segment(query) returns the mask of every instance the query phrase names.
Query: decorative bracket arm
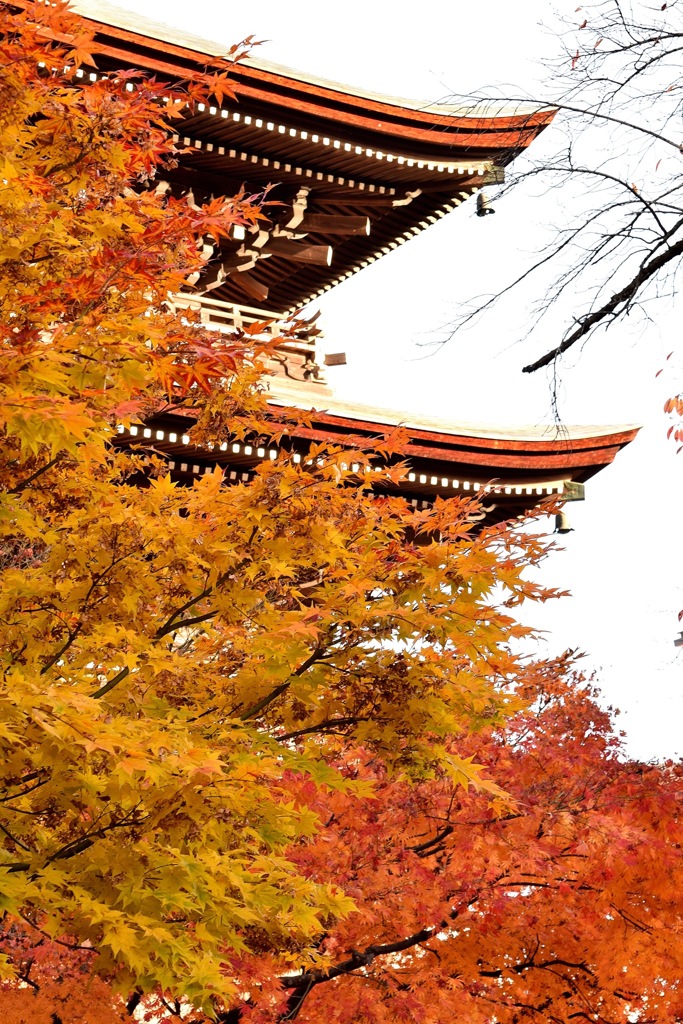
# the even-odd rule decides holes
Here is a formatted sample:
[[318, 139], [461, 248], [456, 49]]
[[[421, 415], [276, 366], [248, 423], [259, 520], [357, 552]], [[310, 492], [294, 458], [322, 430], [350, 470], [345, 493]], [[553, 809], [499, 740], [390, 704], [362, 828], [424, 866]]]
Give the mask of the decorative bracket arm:
[[293, 217], [286, 223], [286, 228], [291, 230], [297, 228], [304, 218], [308, 202], [308, 196], [311, 191], [309, 187], [303, 186], [297, 193], [292, 205]]

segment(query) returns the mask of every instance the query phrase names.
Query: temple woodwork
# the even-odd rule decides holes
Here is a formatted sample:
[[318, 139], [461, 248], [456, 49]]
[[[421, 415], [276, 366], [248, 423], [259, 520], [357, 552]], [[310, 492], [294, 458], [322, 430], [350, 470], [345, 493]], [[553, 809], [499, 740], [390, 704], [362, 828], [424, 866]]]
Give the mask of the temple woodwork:
[[[236, 226], [228, 240], [205, 239], [206, 266], [180, 295], [170, 297], [178, 310], [193, 306], [207, 326], [227, 331], [264, 320], [272, 321], [266, 332], [277, 337], [289, 318], [327, 291], [429, 227], [488, 184], [503, 182], [506, 167], [552, 120], [553, 110], [421, 104], [370, 94], [250, 58], [230, 67], [235, 99], [200, 106], [177, 124], [178, 167], [169, 173], [168, 188], [196, 203], [216, 195], [265, 195], [264, 219], [254, 228]], [[275, 432], [288, 408], [315, 409], [306, 427], [296, 426], [283, 444], [297, 458], [304, 458], [310, 444], [333, 439], [353, 450], [402, 421], [409, 431], [409, 474], [398, 490], [417, 506], [441, 496], [481, 493], [488, 523], [518, 516], [547, 496], [571, 501], [583, 497], [583, 484], [636, 435], [633, 427], [503, 430], [418, 421], [413, 415], [339, 404], [324, 383], [323, 359], [315, 347], [321, 330], [314, 315], [306, 314], [283, 343], [271, 369], [269, 406]], [[80, 71], [91, 76], [132, 67], [177, 82], [195, 71], [221, 70], [226, 66], [217, 46], [96, 0], [78, 0], [74, 5], [95, 33], [97, 69]], [[228, 482], [249, 479], [263, 459], [276, 459], [281, 451], [264, 439], [199, 446], [192, 442], [192, 413], [164, 415], [128, 430], [120, 427], [119, 444], [150, 446], [167, 458], [170, 473], [185, 484], [220, 465]], [[375, 491], [388, 487], [378, 464], [366, 484]], [[342, 353], [328, 354], [327, 363], [344, 362]]]

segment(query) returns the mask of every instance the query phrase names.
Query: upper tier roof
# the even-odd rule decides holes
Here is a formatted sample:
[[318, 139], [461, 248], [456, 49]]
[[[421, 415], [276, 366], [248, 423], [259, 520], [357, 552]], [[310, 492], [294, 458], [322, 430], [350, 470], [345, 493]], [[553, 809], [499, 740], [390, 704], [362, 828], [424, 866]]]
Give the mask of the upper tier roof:
[[[553, 119], [553, 110], [490, 104], [468, 107], [401, 100], [318, 79], [254, 58], [232, 66], [230, 72], [236, 99], [219, 106], [204, 106], [182, 122], [176, 139], [184, 151], [172, 183], [178, 191], [191, 190], [196, 197], [237, 192], [244, 184], [250, 193], [274, 184], [270, 197], [283, 205], [270, 208], [271, 225], [240, 242], [223, 244], [196, 289], [222, 301], [283, 313], [294, 311], [435, 222], [487, 183], [502, 181], [504, 168]], [[152, 21], [99, 0], [75, 0], [73, 7], [90, 22], [95, 34], [94, 52], [100, 71], [134, 67], [179, 81], [192, 72], [213, 67], [228, 48]]]
[[[497, 119], [540, 117], [539, 125], [547, 124], [555, 112], [552, 108], [542, 109], [536, 104], [508, 104], [504, 102], [491, 101], [468, 104], [454, 104], [390, 96], [294, 70], [274, 62], [249, 57], [241, 62], [241, 68], [251, 70], [259, 77], [288, 81], [289, 87], [311, 93], [334, 94], [347, 100], [354, 98], [363, 101], [362, 107], [367, 110], [369, 104], [383, 108], [395, 107], [401, 110], [418, 112], [427, 123], [435, 117], [470, 121], [474, 119], [482, 122]], [[181, 51], [209, 58], [223, 58], [234, 40], [221, 42], [205, 39], [179, 28], [155, 21], [102, 0], [72, 0], [71, 8], [93, 22], [124, 30], [153, 41], [167, 43]]]

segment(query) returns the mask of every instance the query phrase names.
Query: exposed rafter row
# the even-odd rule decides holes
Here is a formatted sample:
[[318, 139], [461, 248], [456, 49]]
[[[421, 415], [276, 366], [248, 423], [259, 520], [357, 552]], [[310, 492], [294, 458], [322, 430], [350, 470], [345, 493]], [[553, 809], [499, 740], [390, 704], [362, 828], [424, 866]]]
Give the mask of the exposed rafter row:
[[397, 190], [393, 187], [363, 182], [324, 172], [317, 171], [267, 157], [234, 149], [218, 144], [195, 138], [175, 134], [172, 141], [176, 144], [180, 143], [188, 148], [214, 155], [225, 156], [229, 158], [275, 170], [279, 170], [316, 181], [362, 191], [390, 196], [395, 195]]
[[436, 162], [364, 147], [322, 134], [313, 133], [248, 115], [221, 107], [209, 106], [200, 103], [197, 108], [199, 112], [245, 124], [261, 130], [296, 138], [320, 148], [330, 148], [390, 163], [449, 174], [482, 176], [493, 171], [494, 165], [493, 161], [479, 161], [475, 164], [466, 165], [462, 160], [458, 162]]
[[[567, 489], [567, 480], [538, 481], [531, 484], [493, 483], [419, 473], [409, 472], [406, 478], [409, 483], [467, 492], [497, 495], [562, 496]], [[279, 448], [248, 445], [238, 442], [223, 442], [219, 445], [194, 446], [190, 435], [133, 425], [129, 428], [119, 424], [116, 429], [119, 434], [148, 441], [158, 441], [189, 446], [197, 452], [204, 448], [207, 453], [219, 452], [248, 457], [260, 460], [274, 460], [283, 455], [298, 464], [302, 461], [302, 455], [296, 452], [292, 454]], [[197, 463], [172, 461], [168, 467], [199, 475], [212, 472], [215, 466], [203, 466]], [[369, 476], [376, 474], [386, 475], [381, 466], [365, 466], [364, 473]], [[341, 467], [355, 473], [360, 471], [360, 464], [351, 462]]]
[[[445, 162], [431, 161], [359, 146], [339, 139], [314, 133], [255, 117], [222, 107], [210, 106], [200, 103], [197, 107], [198, 112], [218, 117], [268, 132], [289, 136], [322, 148], [330, 148], [390, 163], [449, 174], [475, 176], [483, 176], [494, 171], [495, 165], [493, 161], [479, 161], [475, 164], [465, 164], [461, 161], [457, 162]], [[88, 73], [78, 68], [76, 76], [94, 81], [103, 76], [93, 72]], [[131, 92], [134, 87], [131, 82], [126, 86]]]

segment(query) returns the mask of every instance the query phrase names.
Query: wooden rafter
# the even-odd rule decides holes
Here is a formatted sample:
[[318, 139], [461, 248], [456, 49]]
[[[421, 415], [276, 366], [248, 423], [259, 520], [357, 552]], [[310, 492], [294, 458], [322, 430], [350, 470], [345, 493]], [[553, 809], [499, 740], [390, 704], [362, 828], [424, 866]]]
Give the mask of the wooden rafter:
[[248, 296], [260, 302], [265, 302], [268, 297], [269, 291], [268, 287], [248, 272], [245, 271], [236, 273], [231, 276], [231, 282], [233, 283]]
[[308, 244], [286, 238], [272, 237], [263, 245], [260, 251], [265, 255], [272, 254], [288, 260], [324, 266], [330, 266], [332, 262], [333, 250], [331, 246], [319, 244]]
[[366, 216], [357, 216], [344, 214], [338, 215], [333, 215], [313, 213], [306, 213], [298, 229], [307, 233], [336, 234], [345, 236], [358, 235], [369, 235], [371, 230], [370, 218]]

